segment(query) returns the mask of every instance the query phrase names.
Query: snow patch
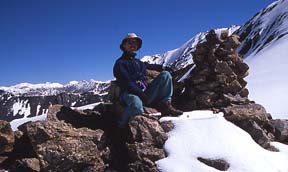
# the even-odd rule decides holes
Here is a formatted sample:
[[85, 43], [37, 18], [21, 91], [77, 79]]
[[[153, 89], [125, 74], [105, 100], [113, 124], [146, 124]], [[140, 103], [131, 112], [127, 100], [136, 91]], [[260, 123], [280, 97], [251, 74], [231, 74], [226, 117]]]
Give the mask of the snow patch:
[[222, 114], [215, 114], [211, 111], [191, 111], [193, 112], [188, 112], [179, 117], [172, 117], [161, 120], [171, 120], [175, 126], [173, 130], [168, 133], [169, 137], [164, 146], [165, 150], [169, 153], [167, 157], [156, 162], [160, 170], [167, 172], [190, 172], [194, 171], [201, 172], [220, 172], [218, 170], [208, 166], [196, 159], [200, 157], [207, 159], [222, 159], [229, 163], [230, 165], [228, 172], [288, 172], [288, 163], [287, 152], [282, 150], [288, 150], [288, 145], [280, 145], [284, 147], [278, 152], [271, 152], [262, 148], [252, 139], [250, 135], [240, 128], [225, 119]]

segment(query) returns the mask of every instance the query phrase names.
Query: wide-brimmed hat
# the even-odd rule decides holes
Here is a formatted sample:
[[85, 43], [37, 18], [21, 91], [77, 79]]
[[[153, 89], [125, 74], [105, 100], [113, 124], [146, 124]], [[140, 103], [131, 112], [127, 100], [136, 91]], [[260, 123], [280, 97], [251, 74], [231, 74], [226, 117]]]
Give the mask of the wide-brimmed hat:
[[123, 46], [123, 45], [125, 42], [126, 41], [130, 39], [136, 39], [138, 41], [139, 45], [137, 50], [139, 50], [142, 46], [142, 39], [134, 33], [128, 33], [123, 39], [120, 46], [120, 49], [124, 51]]

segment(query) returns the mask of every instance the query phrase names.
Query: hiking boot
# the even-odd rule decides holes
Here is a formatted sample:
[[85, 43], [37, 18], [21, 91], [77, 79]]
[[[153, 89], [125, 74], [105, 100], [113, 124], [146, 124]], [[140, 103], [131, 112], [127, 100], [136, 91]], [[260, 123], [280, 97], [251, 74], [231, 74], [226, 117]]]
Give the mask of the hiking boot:
[[164, 102], [160, 102], [157, 107], [157, 108], [162, 114], [162, 116], [178, 116], [183, 114], [183, 111], [176, 109], [172, 106], [171, 101], [168, 101]]

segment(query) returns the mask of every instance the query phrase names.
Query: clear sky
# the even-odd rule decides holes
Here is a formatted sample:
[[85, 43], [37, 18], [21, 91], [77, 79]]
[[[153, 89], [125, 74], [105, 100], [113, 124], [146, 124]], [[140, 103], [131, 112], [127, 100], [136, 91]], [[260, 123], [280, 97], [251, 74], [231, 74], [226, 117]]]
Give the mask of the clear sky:
[[91, 79], [104, 81], [113, 79], [112, 69], [115, 61], [121, 54], [119, 45], [123, 37], [129, 32], [136, 32], [143, 40], [143, 47], [138, 53], [138, 57], [162, 53], [179, 47], [198, 33], [215, 28], [228, 27], [232, 25], [242, 25], [260, 10], [270, 4], [274, 0], [243, 0], [239, 1], [223, 0], [203, 0], [199, 1], [187, 0], [0, 0], [0, 86], [9, 86], [24, 82], [34, 83], [53, 82], [64, 84], [73, 80], [87, 80]]

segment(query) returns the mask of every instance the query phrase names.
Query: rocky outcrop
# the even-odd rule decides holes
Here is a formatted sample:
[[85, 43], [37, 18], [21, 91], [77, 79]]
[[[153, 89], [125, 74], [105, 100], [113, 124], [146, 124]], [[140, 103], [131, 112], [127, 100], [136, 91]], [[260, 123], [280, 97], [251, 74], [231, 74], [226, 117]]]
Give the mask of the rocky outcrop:
[[[7, 122], [1, 122], [0, 138], [2, 147], [0, 154], [1, 159], [0, 168], [8, 169], [12, 171], [19, 171], [23, 170], [36, 172], [41, 171], [86, 171], [95, 171], [116, 170], [120, 172], [134, 171], [141, 172], [157, 171], [156, 161], [165, 157], [165, 153], [163, 147], [167, 137], [157, 118], [146, 116], [137, 116], [131, 119], [127, 128], [122, 129], [116, 128], [116, 124], [109, 116], [107, 109], [103, 108], [103, 104], [91, 111], [77, 111], [61, 105], [55, 105], [49, 108], [48, 116], [46, 121], [28, 122], [19, 127], [19, 131], [13, 132]], [[102, 122], [104, 125], [97, 125]], [[91, 123], [95, 123], [94, 127]]]
[[105, 167], [105, 157], [108, 157], [109, 152], [109, 148], [105, 146], [107, 141], [103, 130], [98, 129], [92, 130], [84, 127], [82, 128], [74, 128], [71, 124], [61, 121], [57, 118], [57, 114], [60, 113], [63, 106], [57, 105], [50, 108], [47, 121], [29, 122], [22, 125], [19, 129], [21, 132], [21, 137], [16, 139], [24, 141], [23, 145], [18, 145], [18, 151], [26, 144], [26, 152], [28, 147], [30, 149], [27, 157], [19, 152], [15, 151], [10, 154], [11, 159], [2, 162], [4, 167], [9, 167], [15, 171], [25, 168], [33, 169], [33, 171], [104, 171]]
[[[175, 127], [171, 121], [159, 122], [158, 118], [151, 116], [136, 116], [131, 118], [126, 128], [117, 128], [114, 114], [111, 114], [108, 108], [111, 104], [102, 104], [91, 110], [79, 111], [60, 105], [54, 105], [49, 110], [47, 121], [29, 122], [24, 124], [19, 127], [19, 131], [13, 132], [7, 122], [1, 122], [0, 129], [1, 143], [6, 149], [0, 153], [0, 168], [6, 169], [12, 171], [31, 171], [35, 172], [44, 171], [73, 171], [78, 172], [85, 171], [136, 172], [155, 172], [159, 171], [155, 162], [167, 156], [163, 146], [168, 137], [167, 133]], [[287, 121], [283, 120], [271, 120], [262, 106], [255, 104], [250, 104], [250, 109], [244, 109], [245, 105], [238, 105], [234, 108], [230, 106], [222, 110], [232, 122], [249, 132], [257, 143], [270, 150], [274, 150], [267, 144], [272, 140], [287, 141], [287, 134], [286, 129]], [[230, 165], [225, 160], [219, 159], [209, 159], [198, 157], [198, 160], [207, 165], [222, 171], [227, 171]]]

